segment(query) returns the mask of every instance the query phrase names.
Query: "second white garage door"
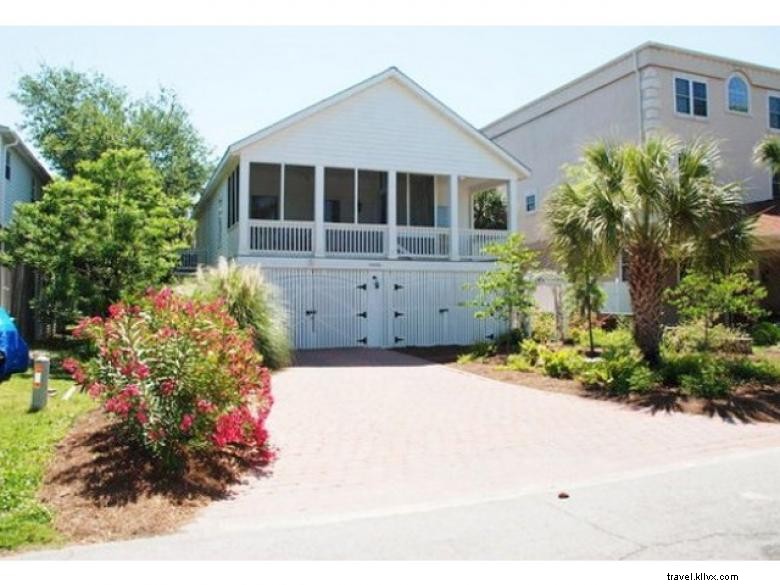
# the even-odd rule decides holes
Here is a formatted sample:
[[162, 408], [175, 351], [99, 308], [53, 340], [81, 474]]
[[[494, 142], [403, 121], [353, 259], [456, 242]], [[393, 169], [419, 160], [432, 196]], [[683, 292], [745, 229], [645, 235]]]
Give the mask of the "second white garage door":
[[474, 308], [466, 305], [473, 295], [464, 285], [475, 282], [478, 272], [449, 271], [265, 268], [266, 277], [279, 288], [289, 314], [290, 331], [295, 347], [301, 349], [348, 347], [392, 347], [446, 345], [465, 345], [495, 337], [501, 327], [494, 321], [473, 318]]

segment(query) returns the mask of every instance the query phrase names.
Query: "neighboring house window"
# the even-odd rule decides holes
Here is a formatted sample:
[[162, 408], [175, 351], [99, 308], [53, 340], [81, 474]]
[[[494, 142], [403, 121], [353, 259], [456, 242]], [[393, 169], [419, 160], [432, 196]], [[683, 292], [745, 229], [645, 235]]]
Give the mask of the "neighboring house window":
[[537, 204], [536, 199], [536, 194], [527, 194], [525, 200], [525, 207], [527, 213], [532, 213], [536, 211]]
[[32, 177], [31, 182], [31, 191], [30, 195], [32, 201], [36, 199], [37, 187], [37, 182], [35, 178], [36, 177]]
[[707, 117], [708, 113], [707, 94], [707, 86], [705, 82], [694, 81], [680, 77], [676, 77], [674, 81], [675, 83], [675, 108], [677, 113], [687, 115], [692, 115], [696, 117]]
[[729, 79], [727, 84], [728, 98], [728, 110], [734, 112], [745, 113], [749, 113], [749, 88], [745, 79], [738, 74], [734, 74]]
[[9, 151], [6, 151], [5, 160], [5, 178], [8, 180], [12, 179], [11, 178], [11, 156]]
[[780, 96], [769, 96], [769, 127], [772, 129], [776, 129], [780, 130]]

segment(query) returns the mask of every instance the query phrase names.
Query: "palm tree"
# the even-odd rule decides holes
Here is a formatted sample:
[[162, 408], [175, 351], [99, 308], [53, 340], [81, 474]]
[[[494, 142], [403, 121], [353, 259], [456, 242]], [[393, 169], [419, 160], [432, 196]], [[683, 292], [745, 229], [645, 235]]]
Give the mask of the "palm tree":
[[754, 157], [756, 164], [767, 167], [772, 174], [780, 174], [780, 136], [767, 136], [757, 144], [754, 153]]
[[603, 304], [604, 294], [599, 284], [599, 279], [608, 269], [609, 265], [601, 247], [596, 244], [589, 229], [578, 222], [570, 220], [570, 213], [584, 204], [587, 196], [587, 191], [582, 184], [576, 186], [565, 182], [557, 188], [548, 203], [548, 221], [552, 229], [551, 248], [554, 258], [562, 269], [570, 285], [569, 300], [579, 315], [587, 320], [590, 356], [595, 354], [595, 347], [593, 335], [593, 314], [598, 312]]
[[713, 142], [701, 140], [684, 143], [669, 137], [651, 137], [641, 145], [629, 144], [620, 145], [598, 142], [585, 147], [582, 163], [571, 169], [569, 188], [561, 185], [551, 196], [548, 218], [554, 241], [575, 246], [589, 240], [595, 252], [609, 265], [614, 266], [621, 252], [627, 256], [630, 265], [629, 288], [634, 317], [634, 339], [650, 364], [658, 362], [661, 337], [662, 299], [665, 278], [676, 263], [685, 260], [689, 265], [712, 269], [728, 270], [736, 261], [745, 259], [750, 251], [749, 220], [743, 212], [741, 188], [737, 183], [718, 183], [715, 175], [720, 163], [719, 149]]

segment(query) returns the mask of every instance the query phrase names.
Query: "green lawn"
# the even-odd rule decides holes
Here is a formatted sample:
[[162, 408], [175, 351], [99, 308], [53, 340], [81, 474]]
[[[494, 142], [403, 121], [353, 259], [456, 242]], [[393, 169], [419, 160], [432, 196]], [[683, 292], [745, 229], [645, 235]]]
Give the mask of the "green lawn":
[[0, 551], [13, 549], [27, 545], [41, 544], [57, 541], [59, 537], [52, 525], [50, 512], [38, 501], [36, 495], [41, 483], [46, 466], [54, 451], [54, 447], [63, 437], [79, 415], [89, 410], [94, 405], [89, 397], [81, 393], [76, 393], [68, 400], [62, 400], [62, 396], [71, 385], [69, 380], [62, 378], [50, 380], [50, 388], [57, 390], [57, 394], [49, 397], [48, 405], [44, 410], [36, 413], [29, 413], [32, 381], [30, 373], [14, 376], [8, 381], [0, 383]]

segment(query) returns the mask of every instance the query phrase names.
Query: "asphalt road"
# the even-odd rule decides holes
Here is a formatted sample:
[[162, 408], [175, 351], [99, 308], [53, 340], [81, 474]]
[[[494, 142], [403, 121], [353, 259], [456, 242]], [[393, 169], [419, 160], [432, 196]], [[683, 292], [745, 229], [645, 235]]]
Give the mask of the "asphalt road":
[[780, 559], [780, 448], [727, 455], [650, 473], [634, 472], [621, 478], [565, 486], [570, 498], [559, 500], [557, 491], [550, 489], [535, 490], [500, 499], [451, 502], [352, 514], [321, 516], [302, 522], [269, 522], [256, 525], [236, 524], [210, 533], [188, 530], [168, 536], [29, 553], [21, 557], [29, 559], [659, 559], [668, 560], [743, 559]]

